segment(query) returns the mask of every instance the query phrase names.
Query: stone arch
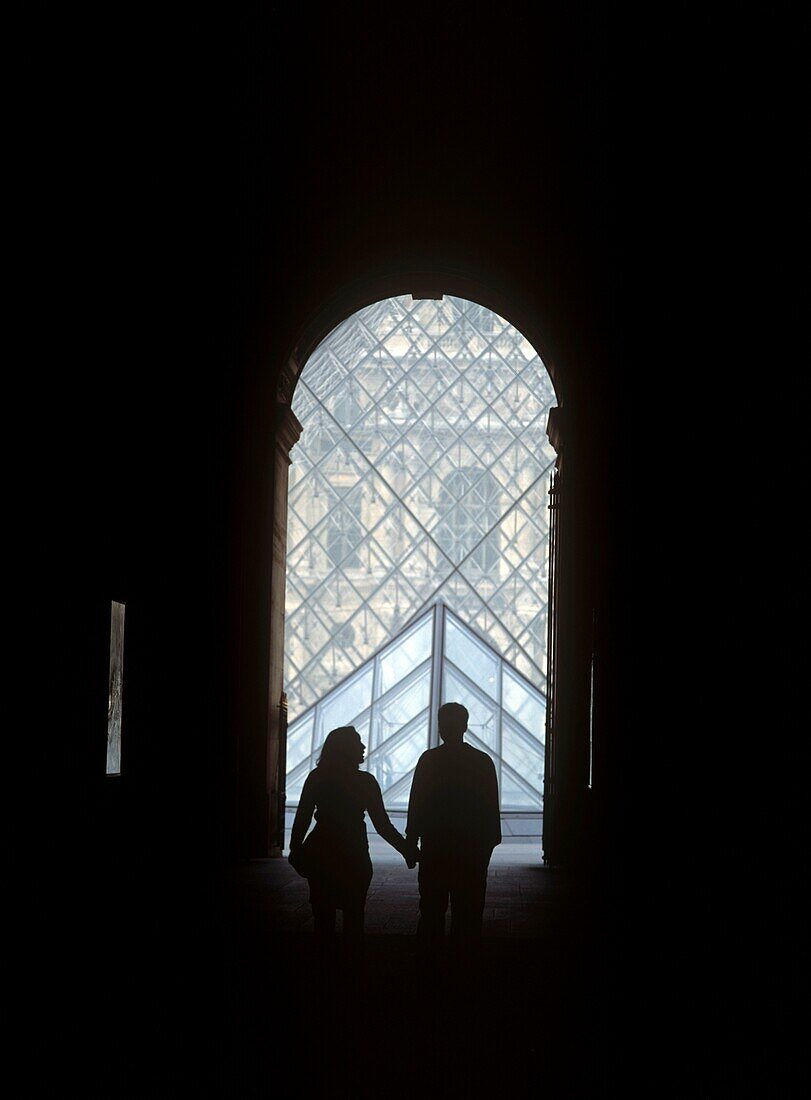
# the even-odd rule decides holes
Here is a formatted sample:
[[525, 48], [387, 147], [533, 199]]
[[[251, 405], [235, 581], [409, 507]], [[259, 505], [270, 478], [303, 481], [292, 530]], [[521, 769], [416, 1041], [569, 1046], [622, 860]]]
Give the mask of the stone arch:
[[[290, 451], [302, 429], [289, 405], [303, 366], [320, 341], [352, 313], [386, 297], [409, 294], [416, 298], [440, 298], [445, 294], [459, 296], [493, 310], [519, 330], [542, 355], [559, 403], [548, 425], [549, 438], [558, 456], [554, 545], [557, 558], [551, 614], [555, 623], [550, 639], [550, 669], [553, 673], [549, 710], [556, 728], [547, 735], [547, 783], [545, 813], [566, 797], [574, 811], [566, 818], [574, 823], [543, 848], [548, 862], [567, 862], [569, 850], [577, 849], [584, 815], [579, 808], [589, 775], [592, 631], [587, 579], [577, 576], [577, 568], [561, 570], [560, 559], [578, 559], [573, 544], [583, 535], [577, 520], [577, 493], [562, 493], [562, 456], [564, 440], [568, 440], [567, 451], [576, 455], [576, 433], [572, 432], [570, 410], [563, 407], [567, 388], [545, 325], [537, 310], [511, 305], [503, 289], [486, 287], [473, 278], [458, 272], [436, 270], [409, 274], [375, 275], [342, 288], [302, 326], [280, 372], [273, 417], [272, 559], [269, 592], [269, 618], [267, 702], [267, 729], [253, 733], [264, 742], [254, 748], [252, 760], [264, 760], [265, 789], [261, 797], [261, 807], [253, 807], [252, 821], [266, 820], [265, 843], [254, 833], [250, 846], [254, 854], [281, 854], [284, 823], [284, 753], [287, 719], [284, 697], [284, 632], [288, 475]], [[566, 663], [566, 677], [559, 674], [561, 652]], [[567, 457], [566, 466], [577, 466], [576, 458]]]

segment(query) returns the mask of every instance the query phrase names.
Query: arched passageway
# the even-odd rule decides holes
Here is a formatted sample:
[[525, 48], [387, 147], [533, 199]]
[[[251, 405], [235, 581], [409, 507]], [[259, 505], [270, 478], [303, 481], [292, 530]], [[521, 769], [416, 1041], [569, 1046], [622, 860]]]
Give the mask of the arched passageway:
[[[538, 317], [514, 325], [492, 307], [477, 304], [492, 298], [484, 288], [457, 276], [436, 272], [392, 280], [376, 279], [347, 289], [304, 328], [281, 374], [277, 393], [271, 493], [273, 504], [267, 736], [242, 746], [243, 849], [258, 855], [284, 851], [286, 778], [291, 805], [328, 729], [313, 708], [437, 601], [447, 606], [538, 698], [538, 713], [527, 727], [468, 672], [465, 687], [477, 713], [478, 738], [499, 761], [503, 814], [515, 816], [504, 830], [540, 835], [542, 817], [544, 859], [557, 863], [578, 858], [587, 832], [591, 744], [593, 621], [588, 558], [578, 553], [591, 519], [577, 500], [587, 493], [576, 422], [567, 414], [559, 369], [541, 359], [527, 332], [540, 333]], [[341, 720], [370, 723], [371, 764], [402, 797], [420, 750], [437, 741], [433, 715], [458, 672], [440, 663], [440, 674], [415, 690], [406, 712], [386, 715], [375, 672], [369, 698], [356, 699]]]
[[545, 741], [549, 588], [549, 491], [555, 456], [546, 428], [557, 399], [548, 373], [536, 350], [516, 328], [492, 310], [462, 298], [420, 299], [409, 295], [386, 299], [350, 315], [319, 344], [300, 373], [291, 405], [303, 431], [291, 453], [285, 609], [285, 683], [290, 719], [286, 751], [286, 800], [289, 814], [330, 727], [353, 723], [370, 746], [366, 764], [379, 781], [390, 813], [404, 810], [419, 753], [438, 743], [435, 716], [438, 704], [455, 698], [470, 710], [469, 740], [493, 756], [499, 780], [504, 831], [509, 835], [540, 835]]

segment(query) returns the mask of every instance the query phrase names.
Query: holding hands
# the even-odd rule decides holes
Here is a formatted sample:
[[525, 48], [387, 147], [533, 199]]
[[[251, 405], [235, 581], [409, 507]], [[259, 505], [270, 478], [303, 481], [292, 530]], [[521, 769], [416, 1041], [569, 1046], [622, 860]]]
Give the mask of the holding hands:
[[420, 853], [416, 844], [406, 841], [406, 845], [402, 853], [408, 868], [413, 870], [420, 858]]

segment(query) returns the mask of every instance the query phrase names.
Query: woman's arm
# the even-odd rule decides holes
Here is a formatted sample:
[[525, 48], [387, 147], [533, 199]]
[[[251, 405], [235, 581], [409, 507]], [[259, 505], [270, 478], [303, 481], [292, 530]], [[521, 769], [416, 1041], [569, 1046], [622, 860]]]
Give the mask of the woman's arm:
[[393, 825], [384, 806], [381, 790], [375, 777], [367, 772], [367, 809], [374, 827], [378, 834], [399, 852], [405, 855], [407, 843], [404, 837]]

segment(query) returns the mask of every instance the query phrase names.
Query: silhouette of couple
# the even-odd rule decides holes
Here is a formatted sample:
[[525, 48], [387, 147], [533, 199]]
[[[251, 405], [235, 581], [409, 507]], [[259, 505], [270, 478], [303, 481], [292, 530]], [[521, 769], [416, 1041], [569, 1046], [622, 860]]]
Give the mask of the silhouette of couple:
[[[501, 840], [498, 788], [495, 767], [487, 754], [463, 742], [469, 716], [466, 707], [451, 701], [438, 710], [440, 745], [421, 754], [411, 788], [405, 837], [394, 827], [385, 809], [379, 784], [372, 774], [359, 771], [366, 749], [355, 727], [339, 727], [327, 735], [317, 766], [305, 780], [291, 834], [289, 862], [309, 883], [316, 938], [323, 945], [332, 940], [338, 908], [343, 910], [344, 942], [356, 947], [362, 942], [365, 902], [372, 875], [364, 815], [367, 811], [378, 834], [402, 854], [411, 870], [418, 864], [419, 903], [418, 942], [425, 947], [437, 947], [444, 937], [445, 917], [450, 901], [452, 943], [468, 943], [480, 936], [489, 861], [494, 848]], [[317, 824], [307, 836], [313, 814]]]

